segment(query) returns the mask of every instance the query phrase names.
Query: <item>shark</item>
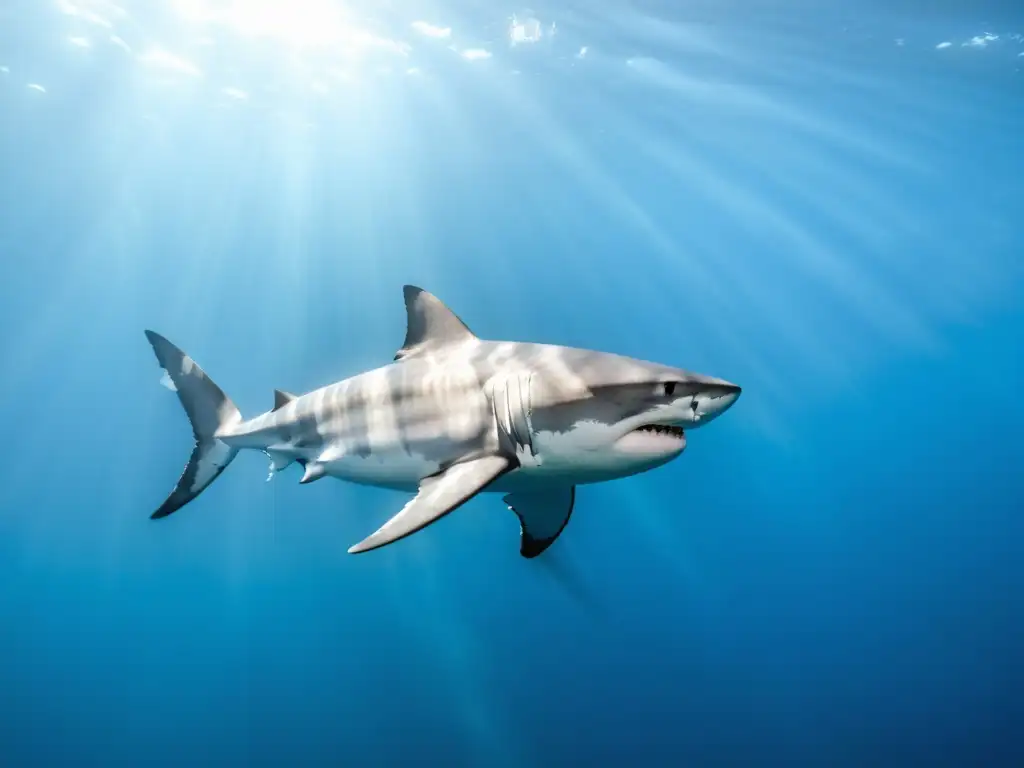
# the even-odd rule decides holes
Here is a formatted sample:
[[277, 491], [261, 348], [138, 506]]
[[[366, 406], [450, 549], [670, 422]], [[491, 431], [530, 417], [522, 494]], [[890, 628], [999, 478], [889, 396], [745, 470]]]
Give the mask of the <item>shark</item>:
[[296, 463], [302, 470], [302, 485], [327, 477], [415, 494], [406, 505], [373, 533], [347, 550], [354, 555], [387, 546], [431, 525], [481, 493], [499, 493], [520, 522], [520, 555], [531, 559], [546, 551], [564, 530], [574, 509], [577, 487], [624, 478], [660, 467], [684, 453], [688, 431], [711, 423], [735, 403], [742, 389], [729, 381], [616, 354], [551, 344], [482, 340], [435, 295], [409, 284], [403, 290], [407, 319], [405, 341], [390, 363], [301, 395], [275, 389], [273, 408], [248, 420], [195, 361], [161, 335], [149, 330], [144, 333], [191, 423], [196, 445], [176, 485], [150, 518], [164, 519], [201, 495], [243, 449], [262, 451], [270, 459], [270, 477]]

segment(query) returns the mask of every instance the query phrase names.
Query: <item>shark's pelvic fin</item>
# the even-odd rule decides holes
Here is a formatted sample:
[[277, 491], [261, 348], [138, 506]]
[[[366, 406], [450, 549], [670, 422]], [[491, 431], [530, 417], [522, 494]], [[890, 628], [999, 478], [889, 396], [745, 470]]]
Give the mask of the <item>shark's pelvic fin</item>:
[[302, 463], [305, 469], [304, 474], [300, 481], [301, 484], [305, 484], [315, 481], [327, 475], [327, 463], [340, 459], [344, 454], [344, 446], [339, 444], [332, 444], [323, 450], [314, 460]]
[[396, 354], [394, 359], [398, 360], [476, 338], [463, 321], [435, 296], [415, 286], [407, 285], [403, 289], [407, 315], [407, 332], [403, 346]]
[[229, 428], [241, 421], [241, 414], [232, 402], [192, 359], [165, 338], [152, 331], [145, 332], [160, 364], [166, 372], [191, 423], [196, 443], [188, 463], [172, 492], [150, 518], [156, 519], [168, 516], [195, 498], [216, 479], [237, 454], [237, 450], [230, 447], [216, 437], [218, 430]]
[[295, 395], [285, 391], [274, 389], [274, 406], [273, 411], [276, 411], [296, 399]]
[[521, 556], [528, 558], [533, 558], [545, 551], [555, 540], [566, 526], [573, 510], [575, 498], [575, 486], [547, 490], [513, 493], [504, 496], [503, 500], [519, 519], [521, 526]]
[[499, 477], [515, 466], [515, 462], [503, 456], [491, 455], [456, 464], [437, 474], [423, 479], [420, 483], [418, 495], [377, 531], [347, 551], [352, 554], [364, 552], [384, 546], [418, 531], [439, 519], [463, 504]]
[[300, 484], [307, 484], [326, 476], [326, 466], [318, 462], [307, 462], [305, 465], [305, 472], [300, 480]]

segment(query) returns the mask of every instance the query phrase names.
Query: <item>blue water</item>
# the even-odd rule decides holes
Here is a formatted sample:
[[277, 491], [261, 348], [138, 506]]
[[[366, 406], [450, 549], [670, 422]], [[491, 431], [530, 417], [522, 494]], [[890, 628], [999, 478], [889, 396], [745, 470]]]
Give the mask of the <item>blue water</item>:
[[[1014, 2], [550, 2], [529, 9], [482, 3], [276, 3], [126, 2], [8, 0], [0, 10], [0, 416], [0, 762], [4, 765], [829, 765], [1023, 765], [1024, 520], [1024, 260], [1024, 11]], [[345, 552], [403, 505], [406, 495], [327, 481], [299, 487], [294, 467], [267, 483], [265, 458], [244, 453], [202, 497], [166, 521], [148, 519], [178, 477], [192, 444], [188, 425], [141, 332], [152, 327], [186, 349], [250, 416], [270, 408], [273, 387], [303, 392], [390, 360], [404, 336], [401, 284], [416, 283], [442, 297], [480, 336], [580, 345], [673, 364], [741, 383], [744, 397], [666, 468], [582, 491], [566, 533], [537, 561], [518, 556], [518, 523], [495, 496], [480, 498], [411, 538], [361, 557]]]

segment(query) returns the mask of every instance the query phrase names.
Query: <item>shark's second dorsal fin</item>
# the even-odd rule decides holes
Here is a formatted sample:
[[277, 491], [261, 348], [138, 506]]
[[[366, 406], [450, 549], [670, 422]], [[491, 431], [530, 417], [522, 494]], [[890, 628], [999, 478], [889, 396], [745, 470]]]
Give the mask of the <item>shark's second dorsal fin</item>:
[[295, 395], [285, 391], [274, 389], [274, 406], [273, 410], [276, 411], [296, 399]]
[[447, 307], [435, 296], [415, 286], [406, 285], [403, 289], [407, 315], [407, 331], [404, 344], [395, 356], [395, 360], [401, 360], [417, 354], [438, 349], [476, 338], [466, 325]]

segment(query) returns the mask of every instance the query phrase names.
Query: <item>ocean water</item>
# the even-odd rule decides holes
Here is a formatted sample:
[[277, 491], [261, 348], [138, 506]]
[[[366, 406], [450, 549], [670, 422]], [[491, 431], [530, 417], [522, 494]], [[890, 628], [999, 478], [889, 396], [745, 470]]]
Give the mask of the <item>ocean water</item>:
[[[0, 763], [5, 766], [354, 765], [534, 766], [599, 765], [727, 766], [1023, 765], [1024, 369], [1024, 9], [1012, 2], [665, 1], [561, 0], [536, 4], [215, 0], [7, 0], [0, 8], [0, 389]], [[480, 336], [584, 346], [672, 364], [741, 383], [744, 396], [717, 422], [693, 433], [683, 457], [651, 473], [579, 491], [574, 518], [552, 549], [534, 561], [518, 556], [518, 522], [495, 495], [481, 497], [409, 539], [358, 557], [345, 552], [403, 505], [407, 495], [327, 481], [300, 487], [295, 467], [266, 482], [266, 458], [246, 452], [195, 502], [162, 522], [148, 519], [176, 480], [192, 446], [189, 427], [141, 332], [152, 327], [189, 352], [250, 417], [271, 407], [273, 387], [302, 392], [389, 361], [404, 337], [403, 283], [435, 292]]]

